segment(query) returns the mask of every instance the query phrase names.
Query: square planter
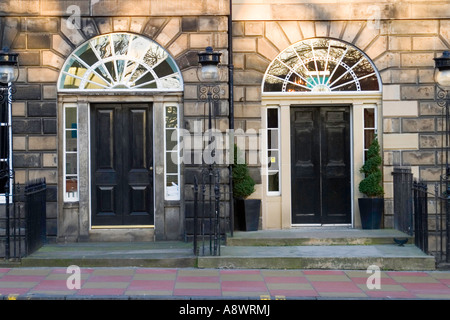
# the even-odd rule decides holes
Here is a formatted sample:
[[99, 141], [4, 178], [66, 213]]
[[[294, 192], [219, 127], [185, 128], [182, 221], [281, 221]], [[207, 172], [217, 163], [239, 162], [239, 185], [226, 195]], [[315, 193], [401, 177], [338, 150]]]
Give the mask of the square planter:
[[384, 198], [359, 198], [358, 201], [359, 205], [362, 229], [381, 229], [381, 222], [384, 209]]
[[261, 200], [257, 199], [234, 199], [234, 208], [235, 222], [234, 224], [235, 230], [246, 231], [258, 231], [260, 213], [261, 207]]

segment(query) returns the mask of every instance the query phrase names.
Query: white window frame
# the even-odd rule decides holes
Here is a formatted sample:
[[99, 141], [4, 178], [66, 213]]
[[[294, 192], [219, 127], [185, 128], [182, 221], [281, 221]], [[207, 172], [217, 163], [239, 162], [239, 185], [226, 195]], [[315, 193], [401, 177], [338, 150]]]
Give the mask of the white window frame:
[[[79, 137], [78, 113], [78, 108], [77, 104], [64, 104], [63, 113], [63, 186], [64, 202], [79, 202], [79, 192], [80, 194], [79, 185], [79, 142], [78, 135]], [[77, 135], [77, 152], [67, 152], [66, 147], [66, 135], [67, 131], [76, 131]], [[77, 173], [68, 175], [67, 173], [66, 158], [67, 153], [74, 154], [76, 153], [77, 157]], [[66, 128], [66, 110], [73, 107], [76, 111], [77, 127], [74, 129]], [[76, 177], [77, 185], [77, 191], [75, 195], [71, 196], [70, 197], [66, 189], [67, 179], [65, 179], [69, 176]]]
[[[363, 121], [362, 125], [363, 129], [363, 164], [365, 161], [366, 156], [365, 155], [370, 145], [368, 146], [365, 145], [365, 132], [369, 130], [374, 130], [375, 135], [379, 134], [378, 133], [378, 129], [377, 125], [378, 121], [377, 106], [375, 105], [365, 105], [363, 108], [363, 117], [362, 121]], [[365, 124], [365, 110], [368, 109], [373, 109], [374, 111], [374, 127], [366, 127]]]
[[[266, 111], [265, 109], [266, 115], [266, 142], [265, 140], [266, 148], [266, 152], [265, 156], [267, 160], [266, 171], [267, 181], [266, 185], [267, 191], [267, 196], [277, 196], [281, 195], [281, 135], [280, 120], [281, 114], [279, 106], [271, 105], [273, 106], [267, 106]], [[270, 151], [278, 151], [278, 170], [270, 170], [269, 165], [271, 160], [267, 157]], [[278, 172], [278, 191], [269, 191], [269, 174]], [[269, 120], [268, 111], [271, 109], [277, 109], [277, 128], [269, 128]], [[277, 141], [278, 149], [269, 149], [268, 141], [270, 132], [271, 130], [277, 131]]]
[[[179, 116], [180, 114], [179, 105], [175, 103], [165, 103], [164, 106], [163, 120], [164, 126], [164, 189], [164, 199], [168, 201], [179, 201], [181, 192], [180, 187], [181, 187], [180, 178], [180, 166], [180, 130], [179, 126], [180, 120]], [[177, 126], [174, 128], [168, 128], [167, 125], [166, 116], [167, 108], [172, 108], [170, 107], [175, 107], [177, 116]], [[167, 150], [167, 130], [175, 130], [176, 134], [176, 150]], [[177, 164], [177, 174], [167, 172], [167, 158], [169, 155], [174, 159], [173, 153], [176, 153], [175, 158], [178, 159]], [[177, 176], [178, 186], [178, 192], [169, 194], [169, 191], [174, 191], [168, 189], [167, 182], [168, 176]]]

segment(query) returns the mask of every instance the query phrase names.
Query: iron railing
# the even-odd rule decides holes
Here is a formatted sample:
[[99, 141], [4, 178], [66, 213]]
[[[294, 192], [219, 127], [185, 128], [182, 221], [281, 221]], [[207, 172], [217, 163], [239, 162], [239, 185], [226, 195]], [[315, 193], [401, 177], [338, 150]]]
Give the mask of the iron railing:
[[37, 180], [30, 183], [25, 186], [25, 201], [26, 223], [26, 241], [27, 255], [34, 252], [46, 243], [46, 183], [44, 178], [40, 180]]
[[429, 233], [428, 224], [428, 189], [426, 183], [414, 181], [412, 189], [413, 191], [413, 210], [415, 230], [414, 235], [415, 245], [421, 249], [424, 252], [428, 254], [429, 253], [428, 242]]
[[413, 175], [410, 168], [401, 168], [395, 167], [392, 173], [393, 177], [394, 195], [394, 225], [395, 229], [399, 230], [409, 235], [413, 235], [413, 216], [412, 214], [413, 206], [412, 195]]
[[199, 182], [197, 176], [194, 177], [194, 222], [193, 247], [195, 255], [220, 255], [221, 245], [225, 238], [226, 222], [221, 204], [221, 196], [223, 193], [221, 189], [219, 168], [206, 168], [202, 171], [201, 182]]
[[34, 252], [42, 246], [46, 241], [46, 185], [45, 178], [28, 182], [24, 185], [17, 184], [13, 182], [12, 192], [7, 195], [10, 201], [2, 206], [2, 212], [0, 216], [0, 259], [12, 261], [16, 261]]
[[[428, 184], [424, 182], [413, 181], [413, 176], [409, 168], [394, 168], [393, 174], [394, 178], [394, 224], [395, 228], [410, 235], [414, 235], [415, 245], [424, 252], [434, 256], [438, 265], [448, 265], [450, 259], [450, 255], [447, 255], [449, 244], [449, 238], [447, 235], [447, 216], [450, 209], [450, 201], [446, 191], [447, 189], [444, 178], [439, 182]], [[430, 189], [434, 186], [434, 191]]]

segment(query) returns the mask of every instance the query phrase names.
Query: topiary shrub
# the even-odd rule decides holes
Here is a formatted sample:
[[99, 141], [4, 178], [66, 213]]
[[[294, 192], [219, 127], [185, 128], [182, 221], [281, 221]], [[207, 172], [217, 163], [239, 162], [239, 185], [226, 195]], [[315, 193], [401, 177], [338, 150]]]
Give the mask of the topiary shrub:
[[378, 140], [376, 135], [367, 152], [367, 157], [364, 164], [360, 170], [360, 172], [364, 174], [365, 178], [360, 182], [359, 187], [359, 191], [368, 197], [373, 198], [379, 198], [384, 196], [384, 190], [382, 184], [382, 173], [380, 168], [382, 163], [382, 159], [380, 155], [380, 146]]
[[232, 166], [233, 190], [233, 197], [237, 199], [244, 199], [251, 195], [255, 190], [255, 181], [251, 177], [249, 173], [248, 167], [244, 159], [244, 153], [236, 147], [238, 146], [234, 144], [234, 162]]

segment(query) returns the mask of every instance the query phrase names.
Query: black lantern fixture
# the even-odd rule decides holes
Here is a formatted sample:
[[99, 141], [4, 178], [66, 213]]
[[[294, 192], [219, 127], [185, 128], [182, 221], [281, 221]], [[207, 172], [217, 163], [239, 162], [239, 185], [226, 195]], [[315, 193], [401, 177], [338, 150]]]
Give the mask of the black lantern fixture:
[[207, 82], [215, 82], [219, 80], [219, 70], [218, 66], [220, 62], [220, 56], [223, 55], [219, 52], [215, 52], [212, 47], [208, 47], [202, 52], [198, 53], [199, 60], [198, 60], [201, 67], [201, 80]]
[[444, 193], [446, 200], [446, 262], [450, 263], [450, 177], [449, 154], [449, 147], [448, 143], [450, 138], [450, 114], [449, 110], [450, 106], [450, 51], [444, 51], [441, 57], [434, 58], [435, 64], [435, 71], [434, 78], [437, 84], [436, 97], [437, 104], [441, 107], [445, 109], [445, 140], [448, 144], [442, 149], [445, 159], [445, 172], [441, 178], [445, 184], [446, 191]]
[[0, 127], [2, 128], [0, 136], [0, 146], [1, 158], [7, 160], [0, 163], [0, 181], [5, 183], [4, 189], [5, 199], [5, 217], [6, 221], [5, 226], [5, 233], [6, 237], [5, 248], [5, 259], [10, 259], [10, 211], [11, 183], [14, 178], [14, 172], [11, 165], [11, 156], [10, 152], [12, 149], [10, 142], [12, 133], [11, 126], [11, 111], [14, 91], [13, 88], [13, 84], [18, 78], [18, 53], [11, 53], [6, 48], [0, 52]]
[[0, 98], [0, 102], [4, 102], [8, 99], [9, 93], [8, 95], [9, 88], [16, 80], [17, 82], [18, 74], [18, 62], [18, 53], [11, 53], [10, 54], [8, 50], [0, 51], [0, 94], [1, 94]]
[[449, 90], [450, 88], [450, 51], [444, 51], [441, 57], [435, 58], [434, 57], [435, 65], [435, 80], [438, 85], [443, 89], [445, 90]]

